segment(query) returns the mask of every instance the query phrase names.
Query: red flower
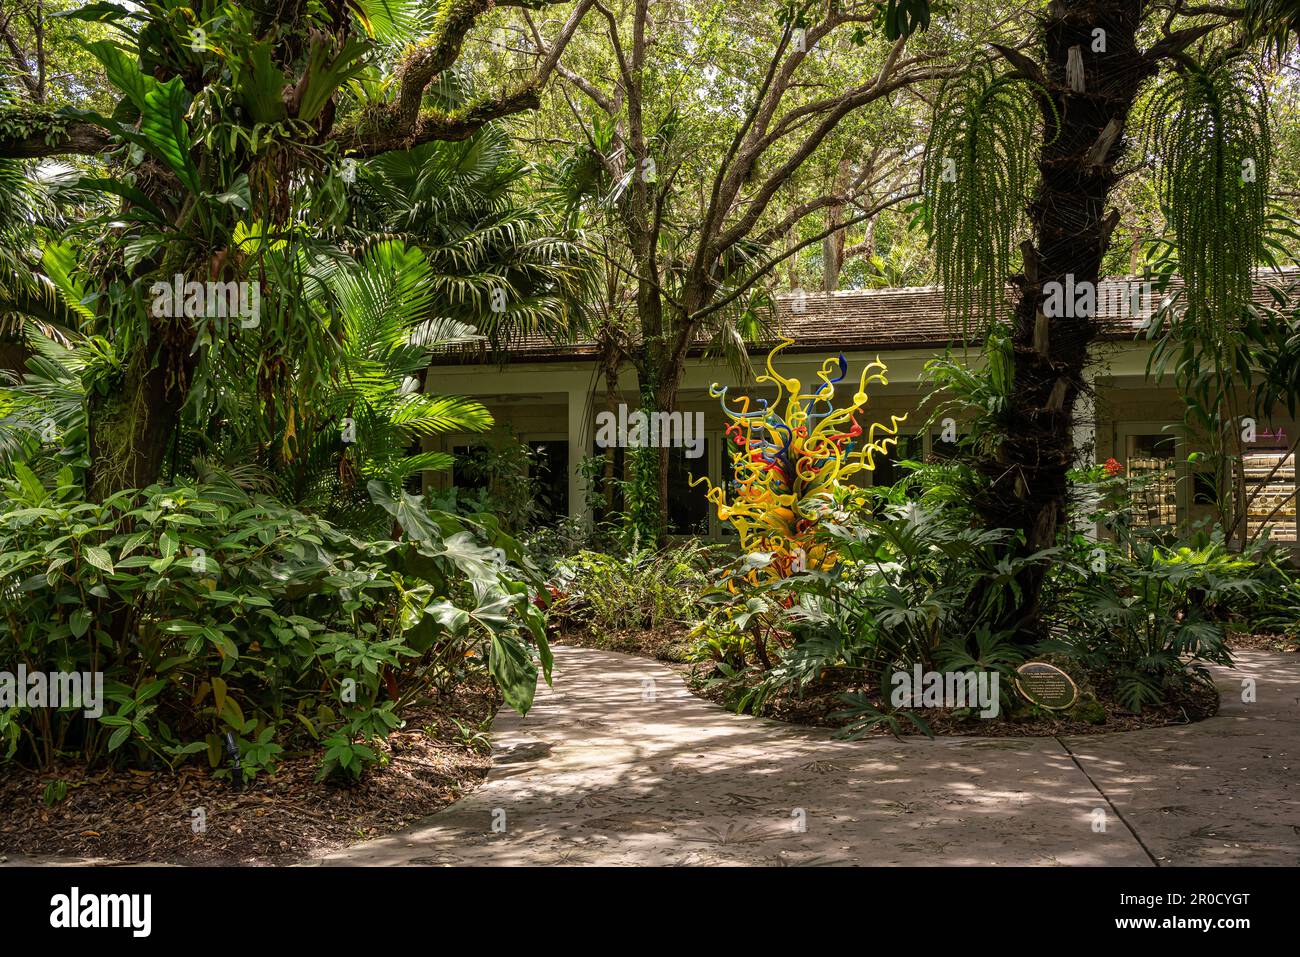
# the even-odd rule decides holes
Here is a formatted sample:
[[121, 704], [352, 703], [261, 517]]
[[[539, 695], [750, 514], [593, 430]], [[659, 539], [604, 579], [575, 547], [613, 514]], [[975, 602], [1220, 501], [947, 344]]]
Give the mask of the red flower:
[[1108, 477], [1116, 477], [1124, 471], [1124, 466], [1111, 456], [1104, 464], [1103, 468]]

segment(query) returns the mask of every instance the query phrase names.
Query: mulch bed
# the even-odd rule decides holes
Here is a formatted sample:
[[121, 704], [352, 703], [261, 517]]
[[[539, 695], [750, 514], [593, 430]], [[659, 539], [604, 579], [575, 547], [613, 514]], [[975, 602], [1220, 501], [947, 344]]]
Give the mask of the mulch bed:
[[[1126, 731], [1193, 723], [1218, 713], [1219, 694], [1206, 686], [1196, 686], [1183, 695], [1159, 708], [1149, 708], [1136, 715], [1125, 711], [1112, 701], [1098, 701], [1105, 715], [1097, 714], [1090, 720], [1072, 716], [1070, 712], [1054, 713], [1028, 706], [985, 719], [962, 709], [927, 708], [916, 711], [935, 736], [1030, 737], [1072, 736]], [[802, 695], [784, 694], [769, 699], [762, 716], [802, 725], [837, 728], [847, 723], [842, 719], [831, 719], [831, 715], [848, 707], [838, 696], [843, 692], [859, 690], [845, 677], [805, 689]], [[726, 706], [725, 692], [721, 687], [707, 684], [706, 667], [700, 666], [690, 670], [687, 680], [691, 690], [703, 697]], [[900, 735], [920, 735], [924, 733], [900, 714]], [[892, 731], [879, 724], [865, 736], [889, 735]], [[883, 710], [879, 695], [872, 695], [873, 705]]]
[[671, 664], [685, 663], [692, 642], [688, 635], [689, 629], [681, 625], [670, 625], [655, 629], [620, 629], [598, 632], [579, 627], [569, 627], [558, 631], [550, 637], [556, 643], [638, 655]]
[[1253, 634], [1233, 632], [1228, 640], [1231, 648], [1242, 649], [1258, 650], [1278, 653], [1300, 653], [1300, 643], [1295, 639], [1275, 634]]
[[[369, 771], [358, 785], [315, 783], [321, 753], [285, 754], [275, 774], [262, 776], [240, 790], [210, 774], [206, 766], [188, 765], [176, 772], [103, 771], [89, 774], [70, 766], [39, 774], [13, 767], [0, 769], [0, 854], [89, 857], [122, 862], [152, 861], [194, 865], [281, 865], [309, 859], [347, 845], [403, 829], [465, 795], [482, 781], [491, 765], [489, 749], [458, 742], [455, 718], [474, 728], [484, 724], [495, 712], [500, 698], [490, 681], [483, 678], [462, 684], [454, 693], [409, 710], [404, 728], [390, 736], [386, 749], [390, 761]], [[66, 798], [48, 808], [41, 797], [48, 782], [58, 777], [70, 782]], [[196, 807], [205, 809], [206, 830], [196, 835], [192, 824]]]

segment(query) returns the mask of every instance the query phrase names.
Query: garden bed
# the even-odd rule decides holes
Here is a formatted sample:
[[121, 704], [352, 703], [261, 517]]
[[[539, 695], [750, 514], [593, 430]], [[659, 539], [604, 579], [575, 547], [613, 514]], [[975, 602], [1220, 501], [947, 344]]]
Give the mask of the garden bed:
[[1266, 651], [1276, 653], [1300, 653], [1300, 642], [1284, 635], [1265, 633], [1254, 633], [1232, 632], [1229, 639], [1229, 646], [1235, 649], [1249, 649]]
[[[8, 766], [0, 775], [0, 854], [88, 857], [125, 862], [156, 861], [194, 865], [251, 864], [292, 864], [356, 842], [395, 832], [457, 800], [480, 784], [492, 764], [486, 739], [467, 740], [494, 715], [501, 696], [485, 676], [464, 683], [444, 699], [411, 708], [404, 728], [392, 734], [382, 746], [389, 761], [369, 771], [358, 785], [315, 782], [321, 758], [318, 751], [285, 756], [274, 774], [263, 775], [239, 791], [204, 768], [189, 764], [178, 771], [84, 773], [73, 769], [40, 774]], [[60, 778], [70, 783], [65, 798], [48, 807], [43, 799], [47, 784]], [[205, 810], [205, 832], [193, 833], [194, 810]]]
[[635, 655], [649, 658], [672, 665], [681, 665], [687, 663], [691, 640], [688, 636], [689, 629], [680, 624], [653, 629], [619, 629], [596, 632], [582, 628], [567, 628], [554, 634], [551, 639], [558, 643]]

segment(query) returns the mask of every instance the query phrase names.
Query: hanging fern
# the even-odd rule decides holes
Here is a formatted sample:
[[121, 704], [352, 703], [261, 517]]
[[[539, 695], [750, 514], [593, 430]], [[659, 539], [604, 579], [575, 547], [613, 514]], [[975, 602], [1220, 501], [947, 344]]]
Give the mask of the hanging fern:
[[972, 320], [984, 329], [1001, 319], [1006, 308], [1005, 285], [1012, 263], [1014, 235], [1035, 177], [1034, 154], [1037, 143], [1040, 87], [1022, 78], [996, 75], [990, 67], [979, 67], [945, 83], [939, 95], [923, 161], [923, 192], [922, 219], [931, 239], [948, 315], [960, 320], [964, 334], [970, 331]]
[[1184, 58], [1182, 68], [1154, 91], [1147, 111], [1146, 138], [1148, 155], [1156, 156], [1155, 186], [1172, 236], [1185, 289], [1188, 319], [1211, 332], [1226, 328], [1252, 296], [1252, 269], [1261, 261], [1268, 214], [1268, 187], [1272, 148], [1268, 110], [1262, 82], [1251, 66], [1240, 56], [1215, 56], [1203, 66]]

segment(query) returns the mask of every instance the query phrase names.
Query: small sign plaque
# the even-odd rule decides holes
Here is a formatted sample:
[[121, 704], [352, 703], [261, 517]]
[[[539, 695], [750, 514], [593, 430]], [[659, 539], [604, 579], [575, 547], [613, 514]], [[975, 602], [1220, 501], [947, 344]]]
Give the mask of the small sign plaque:
[[1064, 710], [1073, 706], [1078, 699], [1078, 688], [1068, 674], [1054, 665], [1044, 662], [1027, 662], [1016, 669], [1019, 676], [1015, 682], [1022, 696], [1035, 705], [1051, 710]]

